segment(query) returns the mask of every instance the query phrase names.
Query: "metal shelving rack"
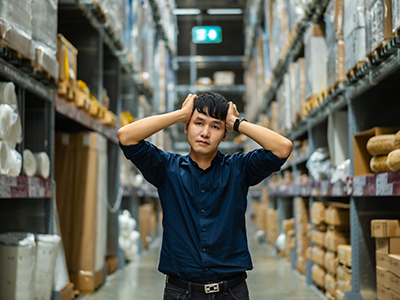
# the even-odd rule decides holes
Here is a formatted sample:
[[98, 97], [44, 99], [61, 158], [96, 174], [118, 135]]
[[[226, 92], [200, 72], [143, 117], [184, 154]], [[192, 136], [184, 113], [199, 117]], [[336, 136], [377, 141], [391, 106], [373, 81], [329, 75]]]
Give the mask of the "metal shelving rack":
[[[399, 191], [381, 188], [384, 192], [376, 193], [379, 189], [377, 180], [372, 184], [368, 192], [362, 191], [362, 186], [366, 185], [366, 176], [354, 176], [353, 153], [353, 135], [364, 130], [377, 126], [399, 126], [399, 120], [395, 113], [398, 104], [393, 96], [396, 92], [395, 88], [400, 76], [400, 37], [396, 36], [342, 86], [326, 97], [321, 104], [303, 119], [296, 124], [285, 135], [292, 140], [308, 138], [309, 142], [309, 155], [325, 143], [326, 135], [326, 122], [331, 113], [341, 110], [347, 110], [348, 114], [349, 154], [352, 161], [351, 170], [351, 180], [342, 189], [343, 193], [336, 194], [332, 193], [331, 187], [322, 182], [315, 182], [305, 185], [298, 185], [284, 186], [269, 189], [272, 205], [278, 207], [280, 217], [285, 218], [290, 217], [290, 205], [284, 207], [285, 200], [295, 196], [310, 197], [310, 207], [316, 199], [324, 201], [337, 200], [350, 203], [350, 213], [352, 256], [352, 291], [345, 293], [345, 300], [369, 300], [376, 299], [375, 250], [375, 245], [370, 232], [370, 223], [371, 219], [388, 218], [398, 218], [400, 207], [398, 201]], [[256, 122], [260, 114], [266, 112], [270, 103], [275, 97], [278, 88], [282, 81], [283, 75], [288, 69], [288, 64], [300, 55], [303, 44], [303, 35], [310, 22], [321, 17], [328, 3], [326, 0], [319, 0], [311, 2], [303, 19], [300, 23], [288, 51], [280, 61], [273, 71], [273, 81], [258, 107], [250, 116], [246, 116], [249, 120]], [[301, 156], [283, 165], [283, 171], [292, 168], [295, 172], [300, 165], [305, 163], [306, 157]], [[307, 284], [313, 284], [311, 277], [312, 262], [308, 262], [306, 268], [306, 278]], [[250, 43], [245, 53], [252, 53], [254, 45]], [[387, 176], [387, 174], [367, 175], [370, 177]]]

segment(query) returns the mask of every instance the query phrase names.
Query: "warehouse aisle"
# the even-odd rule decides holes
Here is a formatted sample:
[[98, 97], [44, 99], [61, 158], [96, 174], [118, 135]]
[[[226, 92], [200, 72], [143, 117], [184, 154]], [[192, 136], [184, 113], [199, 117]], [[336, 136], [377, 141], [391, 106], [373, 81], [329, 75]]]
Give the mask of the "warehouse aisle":
[[[276, 258], [274, 251], [265, 244], [259, 244], [255, 238], [250, 237], [249, 242], [255, 268], [249, 274], [248, 283], [250, 290], [250, 296], [251, 300], [282, 300], [286, 299], [307, 300], [315, 300], [320, 299], [318, 295], [306, 285], [304, 280], [291, 271], [289, 263]], [[128, 300], [132, 299], [155, 300], [161, 300], [164, 286], [165, 277], [157, 271], [159, 250], [159, 246], [155, 245], [143, 254], [140, 262], [130, 264], [122, 271], [108, 281], [95, 295], [82, 298], [81, 300]]]

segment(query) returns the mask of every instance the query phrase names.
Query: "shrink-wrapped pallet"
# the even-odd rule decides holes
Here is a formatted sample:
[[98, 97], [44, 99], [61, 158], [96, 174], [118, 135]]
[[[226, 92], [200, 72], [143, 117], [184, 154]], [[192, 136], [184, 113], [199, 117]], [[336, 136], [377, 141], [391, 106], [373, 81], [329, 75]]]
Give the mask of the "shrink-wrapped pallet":
[[324, 26], [317, 25], [315, 24], [311, 24], [304, 34], [304, 48], [307, 74], [306, 79], [306, 99], [310, 98], [314, 95], [319, 94], [322, 90], [326, 88], [325, 84], [326, 68], [326, 64], [327, 48], [325, 38], [325, 30]]
[[31, 6], [32, 0], [4, 0], [0, 2], [0, 41], [7, 45], [11, 49], [17, 52], [26, 58], [32, 60], [34, 59], [34, 49], [32, 41], [32, 28], [31, 24], [32, 18], [32, 8]]
[[35, 61], [37, 65], [49, 74], [55, 79], [58, 79], [58, 64], [56, 55], [57, 51], [57, 16], [58, 2], [55, 0], [32, 0], [32, 36], [34, 41], [35, 53]]

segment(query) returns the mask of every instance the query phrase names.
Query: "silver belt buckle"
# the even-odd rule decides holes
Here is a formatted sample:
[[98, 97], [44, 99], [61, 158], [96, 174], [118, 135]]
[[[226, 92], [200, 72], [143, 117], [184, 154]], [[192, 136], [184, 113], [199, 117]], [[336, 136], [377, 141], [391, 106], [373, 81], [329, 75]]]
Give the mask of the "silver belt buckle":
[[212, 284], [208, 284], [204, 286], [205, 288], [205, 293], [215, 293], [220, 291], [219, 289], [219, 285], [218, 283], [214, 283]]

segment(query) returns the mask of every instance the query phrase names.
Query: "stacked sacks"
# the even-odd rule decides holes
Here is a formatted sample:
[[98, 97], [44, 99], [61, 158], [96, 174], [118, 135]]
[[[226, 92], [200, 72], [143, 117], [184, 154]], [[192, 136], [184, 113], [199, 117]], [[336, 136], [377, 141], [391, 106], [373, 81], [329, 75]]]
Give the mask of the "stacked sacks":
[[129, 211], [125, 210], [119, 217], [119, 225], [120, 229], [119, 244], [124, 253], [125, 259], [128, 261], [134, 261], [138, 259], [139, 249], [139, 245], [140, 233], [136, 229], [137, 223], [135, 219], [133, 219]]

